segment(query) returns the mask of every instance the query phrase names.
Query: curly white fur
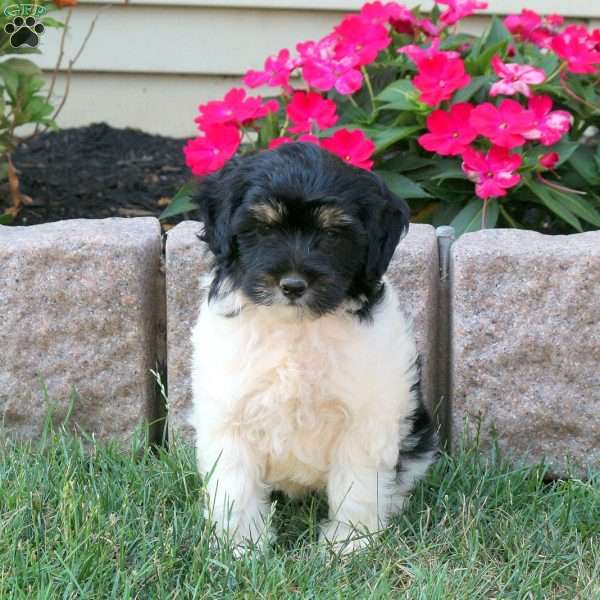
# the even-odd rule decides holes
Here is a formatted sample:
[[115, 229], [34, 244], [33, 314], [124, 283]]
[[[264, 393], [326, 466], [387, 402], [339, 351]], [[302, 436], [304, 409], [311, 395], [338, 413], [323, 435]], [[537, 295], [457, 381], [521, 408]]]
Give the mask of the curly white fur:
[[[323, 526], [323, 536], [332, 541], [345, 540], [353, 529], [376, 531], [386, 525], [390, 516], [400, 510], [413, 483], [423, 475], [433, 456], [404, 466], [400, 477], [396, 471], [399, 449], [410, 434], [411, 418], [418, 401], [411, 389], [417, 378], [415, 345], [392, 286], [386, 283], [384, 299], [374, 311], [372, 322], [362, 322], [343, 307], [331, 314], [316, 318], [299, 313], [295, 307], [281, 305], [261, 306], [246, 302], [240, 292], [231, 292], [220, 300], [205, 301], [193, 331], [193, 413], [191, 419], [197, 435], [197, 458], [200, 472], [206, 474], [210, 513], [220, 532], [232, 535], [238, 541], [268, 539], [265, 523], [270, 507], [269, 495], [272, 489], [294, 494], [310, 490], [326, 488], [330, 509], [329, 522]], [[224, 316], [234, 311], [238, 316]]]

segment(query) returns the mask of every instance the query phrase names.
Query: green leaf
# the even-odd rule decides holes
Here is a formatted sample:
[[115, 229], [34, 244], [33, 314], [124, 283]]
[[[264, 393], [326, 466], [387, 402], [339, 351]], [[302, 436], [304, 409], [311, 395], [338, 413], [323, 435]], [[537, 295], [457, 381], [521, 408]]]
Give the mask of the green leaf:
[[495, 55], [502, 55], [507, 47], [508, 42], [502, 41], [488, 48], [480, 54], [476, 62], [476, 67], [479, 73], [484, 73], [489, 70], [492, 59]]
[[16, 97], [18, 92], [19, 82], [19, 76], [16, 71], [12, 70], [8, 67], [5, 67], [4, 63], [0, 63], [0, 76], [3, 80], [5, 85], [6, 90], [9, 96], [13, 101]]
[[562, 201], [569, 210], [580, 218], [600, 229], [600, 213], [596, 210], [588, 199], [571, 193], [560, 191], [562, 190], [551, 189], [550, 192], [559, 202]]
[[453, 101], [454, 103], [461, 102], [466, 102], [472, 98], [484, 85], [491, 83], [491, 78], [486, 75], [480, 75], [472, 78], [470, 83], [466, 87], [459, 90], [457, 92], [454, 96]]
[[467, 178], [465, 173], [455, 161], [438, 161], [437, 165], [429, 172], [429, 178], [441, 182], [445, 181], [447, 179], [459, 179], [466, 180]]
[[14, 218], [12, 214], [7, 213], [4, 213], [0, 214], [0, 225], [8, 225], [12, 222]]
[[42, 18], [41, 21], [46, 27], [63, 28], [65, 27], [65, 24], [61, 21], [58, 20], [51, 17], [47, 17]]
[[471, 34], [461, 33], [456, 33], [458, 34], [450, 35], [440, 43], [440, 50], [453, 50], [465, 44], [471, 44], [479, 38]]
[[276, 113], [270, 113], [265, 117], [259, 132], [259, 142], [260, 146], [266, 148], [271, 140], [278, 136], [279, 129], [278, 118]]
[[27, 103], [24, 108], [24, 111], [28, 113], [30, 120], [37, 121], [52, 114], [54, 109], [45, 99], [38, 96], [34, 96]]
[[503, 42], [507, 44], [513, 42], [513, 38], [511, 34], [504, 25], [502, 21], [497, 16], [493, 16], [490, 28], [485, 38], [485, 41], [483, 47], [484, 50], [497, 45]]
[[390, 128], [376, 132], [373, 132], [373, 136], [372, 138], [376, 146], [375, 155], [382, 152], [397, 142], [408, 137], [421, 130], [422, 130], [422, 126], [418, 125], [411, 125], [409, 126], [403, 126]]
[[41, 71], [39, 67], [31, 61], [26, 59], [18, 58], [10, 58], [0, 64], [1, 67], [7, 68], [18, 73], [28, 76], [32, 76], [41, 75]]
[[549, 187], [533, 181], [524, 181], [527, 186], [541, 201], [547, 208], [570, 225], [579, 232], [583, 231], [580, 221], [565, 205], [561, 200], [556, 198]]
[[381, 110], [406, 111], [411, 111], [415, 109], [415, 105], [407, 101], [400, 101], [402, 102], [397, 102], [386, 104], [381, 107]]
[[389, 171], [375, 171], [384, 181], [391, 190], [393, 192], [401, 198], [406, 199], [429, 198], [433, 197], [427, 192], [417, 183], [405, 176]]
[[159, 219], [164, 219], [195, 210], [199, 207], [190, 200], [198, 187], [198, 180], [192, 180], [182, 186], [173, 198], [171, 202], [160, 215]]
[[376, 98], [376, 100], [395, 105], [395, 110], [405, 110], [413, 108], [417, 105], [416, 96], [416, 90], [410, 80], [404, 79], [400, 79], [387, 86]]
[[[481, 230], [483, 223], [482, 224], [484, 205], [484, 201], [477, 198], [472, 198], [454, 218], [450, 224], [454, 229], [457, 237], [465, 233]], [[499, 213], [499, 202], [494, 199], [489, 199], [487, 203], [485, 214], [485, 228], [494, 228], [497, 222]]]
[[600, 166], [596, 162], [593, 149], [588, 146], [580, 146], [573, 154], [570, 158], [569, 162], [584, 180], [591, 186], [600, 186]]
[[434, 159], [421, 157], [411, 151], [397, 155], [381, 164], [381, 169], [387, 171], [398, 172], [402, 173], [421, 169], [425, 167], [430, 167], [434, 163]]

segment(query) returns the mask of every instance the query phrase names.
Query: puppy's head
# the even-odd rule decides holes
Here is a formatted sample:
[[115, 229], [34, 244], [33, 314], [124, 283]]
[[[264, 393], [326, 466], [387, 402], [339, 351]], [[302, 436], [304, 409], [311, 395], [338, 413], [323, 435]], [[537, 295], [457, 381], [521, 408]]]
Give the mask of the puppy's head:
[[300, 307], [318, 316], [334, 310], [345, 300], [371, 299], [376, 292], [398, 242], [408, 227], [408, 209], [405, 203], [393, 194], [376, 175], [348, 165], [335, 156], [313, 144], [293, 142], [273, 150], [233, 159], [222, 170], [203, 179], [197, 197], [205, 229], [205, 239], [216, 258], [217, 280], [211, 292], [218, 295], [220, 284], [227, 280], [226, 291], [238, 289], [253, 303], [267, 305], [277, 304]]

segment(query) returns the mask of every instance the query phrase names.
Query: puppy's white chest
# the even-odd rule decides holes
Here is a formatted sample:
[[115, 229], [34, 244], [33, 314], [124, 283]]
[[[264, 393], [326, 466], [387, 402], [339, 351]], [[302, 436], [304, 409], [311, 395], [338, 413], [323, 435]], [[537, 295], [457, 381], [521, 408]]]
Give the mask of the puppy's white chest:
[[[323, 487], [344, 438], [366, 453], [381, 456], [383, 447], [397, 450], [401, 420], [411, 412], [409, 371], [415, 355], [414, 345], [406, 335], [405, 323], [397, 310], [396, 301], [392, 295], [384, 300], [375, 322], [364, 325], [344, 311], [314, 319], [301, 318], [293, 311], [274, 306], [250, 308], [231, 318], [220, 317], [205, 304], [194, 332], [194, 424], [197, 434], [200, 464], [209, 472], [224, 443], [236, 443], [248, 450], [260, 472], [260, 479], [274, 487], [291, 493], [305, 489]], [[398, 456], [391, 449], [385, 459], [393, 466]], [[363, 432], [362, 437], [355, 435], [354, 430]]]
[[336, 365], [343, 369], [343, 353], [334, 341], [320, 335], [316, 340], [310, 326], [296, 326], [266, 337], [251, 354], [259, 366], [251, 369], [255, 375], [254, 381], [248, 381], [248, 393], [243, 395], [238, 406], [232, 407], [231, 419], [240, 433], [264, 459], [265, 480], [275, 486], [290, 491], [295, 487], [319, 487], [325, 480], [336, 440], [349, 425], [351, 417], [347, 399], [340, 395], [335, 382], [338, 376], [334, 371]]

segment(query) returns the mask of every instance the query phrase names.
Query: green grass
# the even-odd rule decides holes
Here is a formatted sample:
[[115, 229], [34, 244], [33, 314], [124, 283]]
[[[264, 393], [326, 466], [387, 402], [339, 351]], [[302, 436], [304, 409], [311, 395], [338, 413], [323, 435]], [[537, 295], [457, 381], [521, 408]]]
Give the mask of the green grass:
[[201, 516], [201, 482], [194, 470], [193, 455], [188, 447], [153, 451], [140, 441], [127, 453], [99, 443], [86, 452], [80, 442], [66, 434], [49, 434], [44, 442], [34, 444], [0, 443], [0, 599], [74, 598], [161, 599], [183, 598], [354, 599], [372, 598], [457, 599], [600, 599], [600, 472], [587, 479], [544, 484], [542, 467], [516, 469], [498, 458], [485, 461], [473, 447], [441, 460], [417, 489], [406, 512], [364, 552], [348, 557], [337, 557], [315, 543], [316, 525], [325, 508], [322, 498], [311, 497], [298, 504], [279, 498], [275, 520], [279, 540], [271, 551], [234, 558], [230, 547], [214, 545]]

